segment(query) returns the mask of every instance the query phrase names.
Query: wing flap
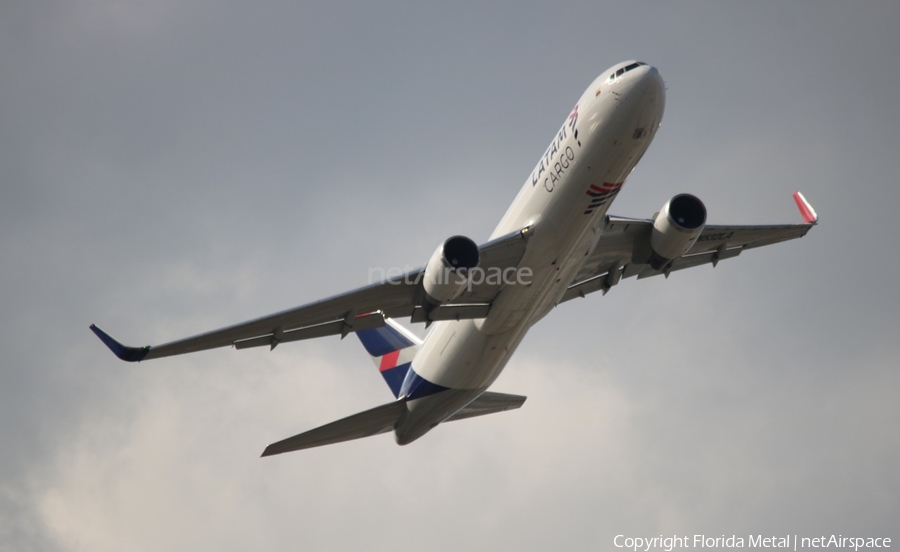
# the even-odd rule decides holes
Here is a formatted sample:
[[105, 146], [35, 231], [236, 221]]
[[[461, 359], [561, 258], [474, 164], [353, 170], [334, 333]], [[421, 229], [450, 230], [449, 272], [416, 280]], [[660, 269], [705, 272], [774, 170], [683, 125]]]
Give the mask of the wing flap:
[[233, 345], [237, 349], [242, 349], [261, 346], [269, 346], [273, 350], [277, 344], [334, 335], [346, 336], [348, 333], [384, 327], [386, 323], [383, 313], [381, 311], [355, 316], [351, 323], [344, 319], [334, 321], [283, 332], [279, 334], [273, 333], [253, 338], [235, 341]]
[[438, 321], [472, 319], [477, 319], [486, 317], [490, 308], [490, 303], [462, 304], [454, 304], [452, 303], [439, 306], [428, 312], [422, 307], [416, 307], [411, 317], [411, 322], [415, 323], [432, 321], [433, 322]]

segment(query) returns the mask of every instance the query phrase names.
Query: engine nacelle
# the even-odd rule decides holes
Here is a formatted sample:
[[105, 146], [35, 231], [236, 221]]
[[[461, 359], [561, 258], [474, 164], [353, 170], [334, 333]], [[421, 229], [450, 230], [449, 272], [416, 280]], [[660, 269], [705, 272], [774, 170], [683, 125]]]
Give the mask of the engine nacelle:
[[650, 260], [651, 267], [656, 270], [660, 270], [674, 260], [679, 258], [687, 252], [700, 235], [705, 225], [707, 212], [703, 203], [695, 196], [688, 194], [679, 194], [667, 202], [655, 217], [650, 241], [652, 253]]
[[448, 302], [459, 296], [465, 288], [468, 278], [468, 271], [478, 266], [480, 262], [480, 253], [477, 245], [469, 238], [462, 236], [453, 236], [440, 245], [431, 257], [425, 269], [424, 282], [424, 288], [428, 301], [436, 305]]

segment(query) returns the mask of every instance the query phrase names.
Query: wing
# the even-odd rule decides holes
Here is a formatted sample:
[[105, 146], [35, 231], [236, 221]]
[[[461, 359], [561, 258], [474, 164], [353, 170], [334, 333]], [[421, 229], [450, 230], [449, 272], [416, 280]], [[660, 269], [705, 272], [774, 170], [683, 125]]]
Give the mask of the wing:
[[[242, 323], [156, 346], [136, 347], [125, 346], [95, 325], [89, 327], [121, 360], [134, 362], [234, 345], [237, 349], [261, 346], [273, 348], [280, 343], [333, 335], [344, 336], [351, 332], [385, 326], [385, 317], [394, 318], [409, 317], [415, 322], [478, 318], [486, 316], [492, 302], [502, 288], [502, 284], [481, 283], [473, 286], [454, 300], [426, 312], [422, 277], [425, 268], [420, 268], [402, 275], [390, 278], [385, 281], [305, 305]], [[501, 269], [517, 266], [523, 256], [530, 232], [528, 227], [489, 242], [479, 247], [482, 266], [486, 271], [495, 267]]]
[[673, 271], [709, 264], [715, 266], [721, 260], [735, 257], [745, 250], [803, 237], [818, 221], [817, 214], [798, 191], [794, 197], [805, 224], [770, 225], [707, 225], [696, 241], [684, 256], [675, 260], [663, 270], [655, 270], [648, 264], [650, 256], [650, 237], [653, 221], [648, 219], [635, 219], [609, 216], [598, 244], [561, 299], [559, 303], [597, 291], [605, 293], [623, 278], [636, 277], [641, 279], [662, 274], [667, 276]]

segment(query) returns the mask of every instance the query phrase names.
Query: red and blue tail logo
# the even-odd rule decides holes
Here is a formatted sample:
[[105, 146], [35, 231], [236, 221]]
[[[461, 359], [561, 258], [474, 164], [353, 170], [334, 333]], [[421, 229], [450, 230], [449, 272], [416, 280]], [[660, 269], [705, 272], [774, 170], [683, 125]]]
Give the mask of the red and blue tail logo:
[[355, 332], [357, 336], [377, 366], [382, 376], [396, 398], [399, 397], [403, 383], [411, 366], [412, 361], [421, 346], [421, 342], [403, 327], [387, 318], [387, 325], [383, 327]]

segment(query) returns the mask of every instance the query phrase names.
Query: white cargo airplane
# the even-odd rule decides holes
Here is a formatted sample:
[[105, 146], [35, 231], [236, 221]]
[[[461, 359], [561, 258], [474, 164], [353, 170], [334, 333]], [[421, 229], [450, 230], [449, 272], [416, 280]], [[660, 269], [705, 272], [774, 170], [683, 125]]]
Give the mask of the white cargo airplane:
[[[243, 349], [331, 335], [357, 334], [397, 400], [269, 445], [263, 457], [394, 431], [397, 444], [404, 445], [418, 439], [440, 423], [519, 408], [526, 397], [488, 391], [529, 329], [558, 304], [598, 291], [605, 293], [627, 277], [645, 278], [735, 257], [744, 250], [804, 236], [817, 221], [816, 213], [799, 192], [793, 194], [805, 224], [753, 226], [707, 225], [704, 203], [692, 195], [680, 194], [669, 200], [651, 220], [607, 216], [610, 205], [657, 132], [664, 111], [665, 85], [658, 71], [645, 63], [630, 61], [614, 65], [588, 87], [554, 137], [487, 243], [479, 246], [466, 237], [454, 236], [441, 243], [424, 267], [385, 281], [272, 315], [157, 346], [126, 347], [92, 324], [91, 329], [122, 360], [139, 361], [227, 346]], [[423, 342], [391, 319], [402, 317], [433, 326]]]

